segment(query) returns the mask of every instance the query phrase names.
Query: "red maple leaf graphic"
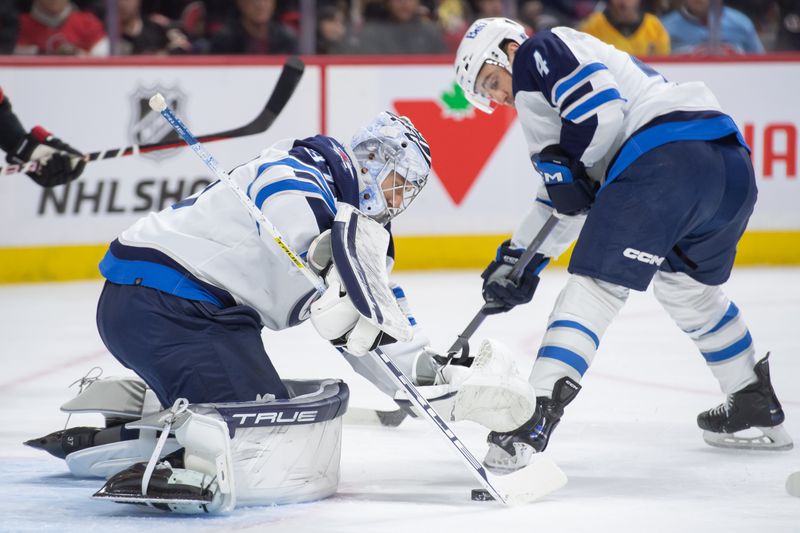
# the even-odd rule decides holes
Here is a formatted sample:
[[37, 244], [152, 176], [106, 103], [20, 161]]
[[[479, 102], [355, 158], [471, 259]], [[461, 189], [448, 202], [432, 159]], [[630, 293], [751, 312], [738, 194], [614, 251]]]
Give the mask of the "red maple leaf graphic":
[[448, 115], [436, 100], [400, 100], [393, 103], [398, 114], [408, 116], [429, 143], [431, 150], [432, 166], [455, 205], [460, 205], [516, 116], [513, 109], [505, 107], [499, 108], [491, 115], [475, 110], [472, 116], [458, 117]]

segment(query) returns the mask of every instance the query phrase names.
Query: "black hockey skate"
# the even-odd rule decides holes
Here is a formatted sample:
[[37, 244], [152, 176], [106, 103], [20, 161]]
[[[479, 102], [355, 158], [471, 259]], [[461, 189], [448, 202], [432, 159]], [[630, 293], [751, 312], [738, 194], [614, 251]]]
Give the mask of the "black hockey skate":
[[515, 471], [527, 465], [532, 454], [544, 451], [554, 430], [559, 423], [564, 411], [564, 407], [573, 400], [581, 388], [579, 384], [567, 376], [557, 381], [554, 386], [552, 398], [543, 397], [537, 397], [537, 405], [533, 415], [529, 420], [517, 429], [507, 433], [495, 432], [490, 432], [487, 438], [490, 447], [483, 462], [490, 470], [505, 472]]
[[168, 461], [161, 461], [155, 466], [146, 488], [146, 494], [142, 494], [142, 483], [148, 463], [137, 463], [109, 478], [103, 487], [92, 496], [95, 499], [111, 500], [115, 502], [148, 505], [164, 511], [188, 514], [214, 512], [220, 507], [221, 499], [215, 478], [195, 471], [175, 468]]
[[23, 444], [30, 447], [43, 450], [60, 459], [65, 459], [68, 454], [93, 446], [95, 437], [100, 430], [99, 428], [85, 427], [74, 427], [54, 432], [46, 436], [26, 441]]
[[[753, 367], [758, 380], [728, 396], [725, 403], [699, 414], [697, 418], [698, 426], [704, 430], [703, 437], [707, 444], [717, 447], [747, 449], [786, 450], [792, 449], [794, 443], [782, 426], [785, 416], [771, 384], [768, 363], [769, 353]], [[754, 428], [761, 432], [761, 436], [737, 436], [733, 434], [750, 428]]]

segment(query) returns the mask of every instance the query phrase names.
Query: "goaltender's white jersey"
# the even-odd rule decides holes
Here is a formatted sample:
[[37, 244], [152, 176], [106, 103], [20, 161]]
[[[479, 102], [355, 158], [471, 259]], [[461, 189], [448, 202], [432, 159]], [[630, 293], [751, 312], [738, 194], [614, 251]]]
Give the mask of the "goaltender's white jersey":
[[[256, 309], [266, 327], [277, 330], [292, 326], [307, 318], [309, 304], [315, 293], [313, 287], [226, 185], [217, 181], [198, 193], [159, 212], [151, 213], [123, 232], [111, 246], [101, 265], [101, 271], [109, 281], [124, 284], [139, 284], [190, 299], [204, 300], [224, 307], [243, 304]], [[358, 206], [358, 187], [353, 166], [343, 147], [330, 137], [317, 136], [302, 140], [286, 139], [265, 150], [256, 158], [232, 171], [231, 176], [276, 227], [292, 249], [304, 256], [314, 238], [331, 227], [339, 201]]]

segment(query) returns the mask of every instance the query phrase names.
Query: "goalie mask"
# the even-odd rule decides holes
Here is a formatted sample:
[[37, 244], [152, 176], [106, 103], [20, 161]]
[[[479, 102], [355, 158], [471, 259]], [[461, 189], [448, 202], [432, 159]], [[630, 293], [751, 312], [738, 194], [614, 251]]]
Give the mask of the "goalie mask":
[[384, 110], [367, 126], [355, 134], [351, 141], [351, 149], [356, 162], [359, 185], [359, 210], [384, 225], [408, 207], [426, 183], [431, 169], [431, 157], [428, 143], [408, 118], [399, 116]]
[[457, 83], [463, 90], [468, 101], [474, 106], [482, 111], [490, 114], [495, 110], [490, 99], [478, 93], [475, 87], [478, 75], [484, 64], [488, 63], [500, 66], [510, 73], [512, 69], [508, 57], [502, 48], [503, 44], [509, 40], [521, 45], [528, 37], [523, 26], [518, 23], [506, 18], [497, 17], [480, 19], [474, 22], [466, 32], [458, 48], [454, 65]]

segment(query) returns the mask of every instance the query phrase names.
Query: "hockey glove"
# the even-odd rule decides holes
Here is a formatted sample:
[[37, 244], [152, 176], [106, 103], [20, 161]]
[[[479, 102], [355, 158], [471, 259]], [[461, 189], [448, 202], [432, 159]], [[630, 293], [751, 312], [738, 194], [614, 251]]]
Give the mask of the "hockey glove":
[[334, 346], [339, 347], [356, 356], [362, 356], [379, 346], [396, 342], [395, 339], [370, 322], [357, 311], [341, 282], [334, 266], [328, 273], [325, 279], [328, 288], [322, 296], [311, 304], [311, 322], [320, 335], [331, 342]]
[[568, 216], [582, 214], [589, 210], [595, 198], [598, 187], [587, 175], [583, 163], [573, 160], [557, 145], [551, 145], [532, 157], [532, 162], [536, 170], [542, 175], [546, 189], [554, 208], [560, 213]]
[[86, 164], [81, 153], [62, 141], [40, 126], [36, 126], [27, 134], [23, 138], [14, 150], [8, 153], [7, 162], [15, 164], [21, 164], [33, 160], [42, 162], [36, 170], [26, 174], [42, 187], [51, 187], [67, 183], [79, 177]]
[[495, 260], [491, 262], [481, 275], [484, 281], [482, 295], [487, 304], [483, 309], [485, 314], [494, 314], [506, 312], [518, 305], [530, 302], [539, 283], [539, 273], [549, 264], [549, 259], [540, 254], [535, 254], [524, 270], [518, 284], [513, 283], [508, 277], [512, 269], [524, 252], [524, 249], [512, 248], [510, 240], [505, 240], [498, 249]]

